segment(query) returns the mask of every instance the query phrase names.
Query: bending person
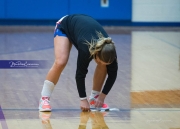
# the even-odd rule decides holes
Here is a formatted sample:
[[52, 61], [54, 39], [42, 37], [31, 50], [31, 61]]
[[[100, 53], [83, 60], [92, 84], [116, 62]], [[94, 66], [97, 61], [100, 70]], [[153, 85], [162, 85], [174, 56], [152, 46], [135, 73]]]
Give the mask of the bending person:
[[[51, 69], [50, 69], [44, 82], [43, 88], [41, 93], [41, 97], [39, 105], [39, 111], [51, 111], [50, 98], [55, 86], [56, 85], [63, 70], [67, 63], [72, 45], [74, 45], [78, 51], [77, 64], [76, 74], [75, 77], [78, 91], [80, 99], [80, 107], [83, 111], [87, 111], [91, 108], [98, 108], [109, 109], [108, 105], [104, 103], [106, 96], [111, 89], [116, 79], [118, 67], [117, 62], [117, 58], [115, 46], [112, 40], [108, 35], [100, 24], [95, 20], [91, 17], [86, 15], [75, 14], [71, 15], [65, 16], [58, 21], [55, 28], [54, 37], [54, 42], [55, 60], [53, 65]], [[88, 66], [93, 58], [97, 64], [94, 75], [93, 81], [93, 85], [90, 97], [88, 99], [86, 95], [85, 84], [86, 75], [88, 72]], [[108, 76], [106, 80], [106, 75]], [[105, 81], [105, 85], [103, 85]]]

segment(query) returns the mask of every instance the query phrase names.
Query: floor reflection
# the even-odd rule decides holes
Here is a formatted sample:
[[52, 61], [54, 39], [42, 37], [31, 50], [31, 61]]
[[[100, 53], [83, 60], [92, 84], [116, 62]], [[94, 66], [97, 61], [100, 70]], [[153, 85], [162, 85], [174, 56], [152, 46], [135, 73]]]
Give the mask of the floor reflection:
[[104, 119], [104, 117], [106, 114], [106, 112], [81, 112], [80, 117], [80, 121], [79, 128], [77, 129], [86, 129], [86, 126], [89, 119], [91, 120], [92, 128], [93, 129], [109, 129]]
[[[107, 114], [107, 112], [101, 112], [96, 111], [92, 112], [81, 112], [80, 115], [80, 120], [79, 124], [78, 129], [86, 129], [86, 127], [89, 120], [91, 123], [92, 129], [109, 129], [108, 124], [107, 126], [105, 119], [104, 121], [104, 116], [108, 115]], [[42, 128], [45, 129], [53, 129], [51, 123], [50, 119], [52, 112], [39, 112], [39, 117], [41, 120]]]
[[39, 117], [41, 120], [42, 124], [42, 128], [45, 129], [53, 129], [50, 122], [51, 112], [39, 112]]

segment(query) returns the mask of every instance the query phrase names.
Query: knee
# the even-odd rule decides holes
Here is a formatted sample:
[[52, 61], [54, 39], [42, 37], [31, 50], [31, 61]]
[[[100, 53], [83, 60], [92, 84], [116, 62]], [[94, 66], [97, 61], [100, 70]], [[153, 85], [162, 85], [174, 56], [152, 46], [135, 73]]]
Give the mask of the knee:
[[64, 68], [66, 66], [67, 62], [68, 61], [59, 60], [61, 59], [56, 59], [54, 63], [54, 65], [58, 68]]

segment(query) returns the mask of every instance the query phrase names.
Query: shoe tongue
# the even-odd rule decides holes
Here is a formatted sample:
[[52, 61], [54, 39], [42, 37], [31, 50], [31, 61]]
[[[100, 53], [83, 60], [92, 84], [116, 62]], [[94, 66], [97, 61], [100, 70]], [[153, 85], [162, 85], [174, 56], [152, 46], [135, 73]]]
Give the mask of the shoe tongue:
[[48, 105], [49, 104], [48, 101], [44, 101], [44, 105]]

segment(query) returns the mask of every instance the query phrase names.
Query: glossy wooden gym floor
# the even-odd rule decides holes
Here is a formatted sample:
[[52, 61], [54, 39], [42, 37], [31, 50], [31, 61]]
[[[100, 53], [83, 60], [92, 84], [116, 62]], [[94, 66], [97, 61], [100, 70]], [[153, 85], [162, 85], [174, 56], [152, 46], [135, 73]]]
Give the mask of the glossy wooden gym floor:
[[[163, 28], [135, 27], [105, 27], [109, 34], [113, 39], [116, 44], [118, 59], [119, 70], [118, 71], [118, 76], [113, 88], [107, 97], [105, 102], [109, 104], [110, 107], [119, 109], [119, 111], [107, 112], [91, 112], [89, 113], [81, 112], [79, 108], [79, 99], [75, 81], [76, 62], [77, 52], [75, 48], [72, 48], [69, 60], [67, 65], [63, 72], [51, 98], [52, 112], [39, 113], [38, 108], [38, 104], [44, 79], [54, 60], [53, 41], [53, 27], [31, 27], [14, 26], [8, 27], [4, 26], [0, 28], [0, 60], [46, 60], [48, 66], [44, 69], [0, 69], [0, 129], [86, 129], [171, 129], [180, 129], [180, 28], [175, 28], [167, 27]], [[89, 97], [92, 85], [92, 80], [95, 67], [94, 61], [92, 61], [89, 67], [86, 82], [86, 90]]]

